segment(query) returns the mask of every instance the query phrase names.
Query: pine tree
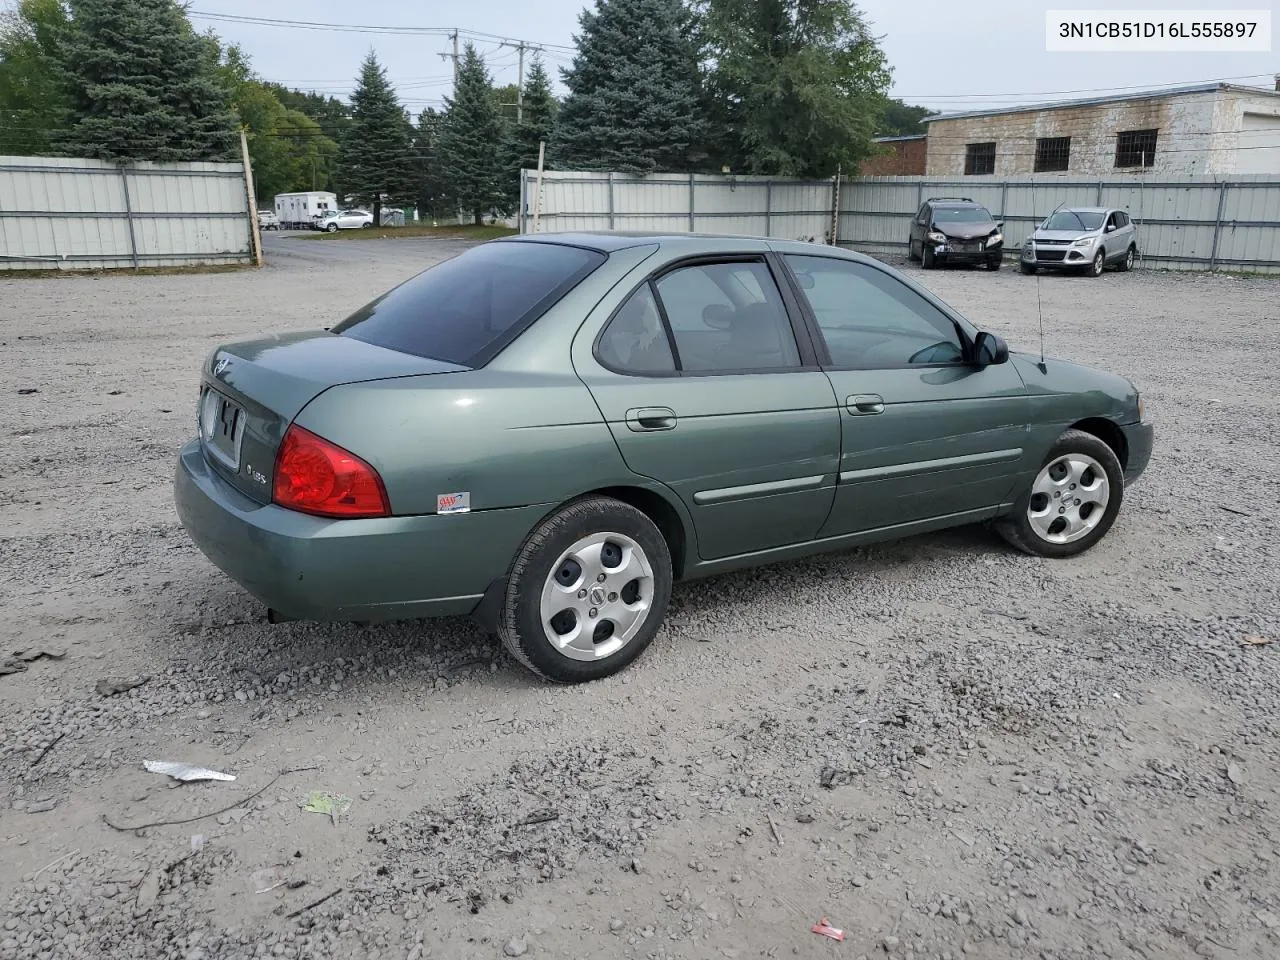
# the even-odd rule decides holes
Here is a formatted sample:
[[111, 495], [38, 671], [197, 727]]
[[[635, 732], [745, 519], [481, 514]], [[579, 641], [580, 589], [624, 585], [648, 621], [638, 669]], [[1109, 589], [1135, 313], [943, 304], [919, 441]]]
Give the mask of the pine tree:
[[446, 185], [442, 174], [439, 151], [444, 115], [429, 107], [420, 113], [414, 137], [414, 154], [417, 167], [417, 205], [420, 215], [424, 218], [436, 219], [444, 212], [447, 202]]
[[538, 161], [539, 143], [550, 141], [558, 108], [558, 104], [552, 92], [549, 78], [540, 57], [534, 56], [524, 87], [520, 122], [510, 126], [504, 150], [504, 169], [508, 196], [513, 203], [518, 202], [520, 187], [520, 170], [535, 169]]
[[412, 125], [375, 54], [371, 51], [363, 61], [352, 99], [350, 124], [344, 135], [339, 157], [342, 184], [353, 196], [371, 205], [375, 224], [381, 224], [382, 202], [402, 203], [411, 201], [416, 191], [415, 167], [412, 151]]
[[503, 129], [491, 88], [490, 78], [482, 60], [469, 43], [460, 62], [454, 97], [447, 100], [439, 148], [441, 172], [447, 194], [458, 209], [471, 212], [476, 225], [482, 225], [484, 215], [492, 209], [506, 209], [501, 152]]
[[580, 15], [581, 36], [577, 38], [578, 54], [562, 79], [570, 92], [561, 108], [556, 129], [553, 155], [556, 165], [564, 169], [616, 170], [640, 173], [688, 170], [700, 165], [705, 154], [705, 122], [701, 113], [696, 49], [687, 34], [688, 17], [679, 0], [596, 0], [596, 9]]
[[72, 18], [59, 46], [61, 65], [75, 120], [62, 142], [68, 153], [107, 160], [138, 159], [161, 161], [222, 160], [238, 156], [234, 122], [215, 72], [216, 63], [210, 45], [195, 33], [176, 0], [68, 0]]

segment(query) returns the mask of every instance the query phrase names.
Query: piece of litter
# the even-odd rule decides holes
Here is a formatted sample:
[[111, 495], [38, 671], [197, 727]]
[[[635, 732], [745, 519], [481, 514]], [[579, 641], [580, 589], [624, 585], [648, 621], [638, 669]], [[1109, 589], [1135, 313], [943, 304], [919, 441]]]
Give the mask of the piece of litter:
[[236, 781], [236, 776], [180, 762], [146, 760], [143, 765], [148, 772], [163, 774], [177, 780], [185, 782], [206, 780], [227, 781]]
[[1237, 764], [1232, 763], [1228, 765], [1226, 772], [1226, 776], [1232, 783], [1237, 785], [1241, 784], [1244, 778], [1243, 772]]
[[1258, 635], [1251, 635], [1244, 638], [1241, 645], [1248, 646], [1257, 646], [1268, 645], [1273, 642], [1271, 638]]
[[844, 939], [844, 934], [843, 930], [832, 927], [827, 918], [823, 917], [818, 924], [815, 924], [811, 929], [813, 933], [828, 937], [833, 940], [842, 942]]
[[126, 679], [101, 679], [95, 686], [96, 692], [104, 696], [112, 696], [129, 691], [148, 682], [149, 677], [143, 676]]
[[351, 798], [343, 795], [317, 790], [310, 792], [301, 806], [305, 812], [311, 812], [329, 816], [336, 825], [340, 816], [348, 812], [353, 802]]

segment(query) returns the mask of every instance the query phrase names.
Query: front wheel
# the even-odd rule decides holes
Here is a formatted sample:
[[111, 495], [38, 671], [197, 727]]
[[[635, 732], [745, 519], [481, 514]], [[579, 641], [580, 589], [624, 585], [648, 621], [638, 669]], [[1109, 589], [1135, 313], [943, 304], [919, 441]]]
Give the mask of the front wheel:
[[618, 672], [635, 660], [652, 641], [665, 615], [672, 582], [671, 555], [663, 535], [645, 514], [625, 503], [610, 498], [594, 497], [571, 503], [544, 521], [525, 541], [510, 568], [498, 633], [511, 653], [530, 670], [547, 679], [567, 684], [599, 679]]
[[335, 224], [330, 224], [325, 228], [328, 233], [336, 233], [339, 227]]
[[1038, 269], [1036, 265], [1024, 262], [1020, 262], [1020, 272], [1026, 275], [1034, 275]]
[[997, 259], [987, 261], [986, 267], [990, 271], [997, 271], [1001, 269], [1002, 261]]
[[1105, 266], [1105, 251], [1100, 249], [1095, 255], [1090, 265], [1089, 270], [1090, 275], [1097, 278], [1103, 274]]
[[936, 260], [934, 252], [929, 246], [922, 244], [921, 253], [921, 268], [927, 270], [932, 269], [936, 266]]
[[1115, 521], [1123, 499], [1123, 472], [1117, 457], [1110, 447], [1097, 436], [1070, 428], [1058, 438], [1030, 486], [1018, 500], [1011, 515], [996, 524], [996, 529], [1010, 544], [1027, 553], [1050, 558], [1071, 557], [1090, 549], [1105, 535]]

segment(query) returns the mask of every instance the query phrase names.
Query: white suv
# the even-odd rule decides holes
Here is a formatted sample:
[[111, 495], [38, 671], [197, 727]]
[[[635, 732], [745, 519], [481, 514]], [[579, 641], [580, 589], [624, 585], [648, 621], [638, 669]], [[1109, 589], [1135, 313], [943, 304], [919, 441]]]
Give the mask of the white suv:
[[373, 226], [373, 215], [366, 211], [355, 209], [349, 209], [340, 211], [326, 211], [316, 222], [317, 229], [332, 233], [340, 229], [369, 228]]

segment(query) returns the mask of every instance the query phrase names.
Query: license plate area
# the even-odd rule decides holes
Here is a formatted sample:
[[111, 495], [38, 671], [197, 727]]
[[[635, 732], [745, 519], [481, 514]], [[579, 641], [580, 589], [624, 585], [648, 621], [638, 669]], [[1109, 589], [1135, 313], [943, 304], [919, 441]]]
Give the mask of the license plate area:
[[246, 418], [244, 409], [232, 400], [211, 388], [206, 390], [201, 405], [201, 435], [206, 451], [231, 470], [238, 472]]

